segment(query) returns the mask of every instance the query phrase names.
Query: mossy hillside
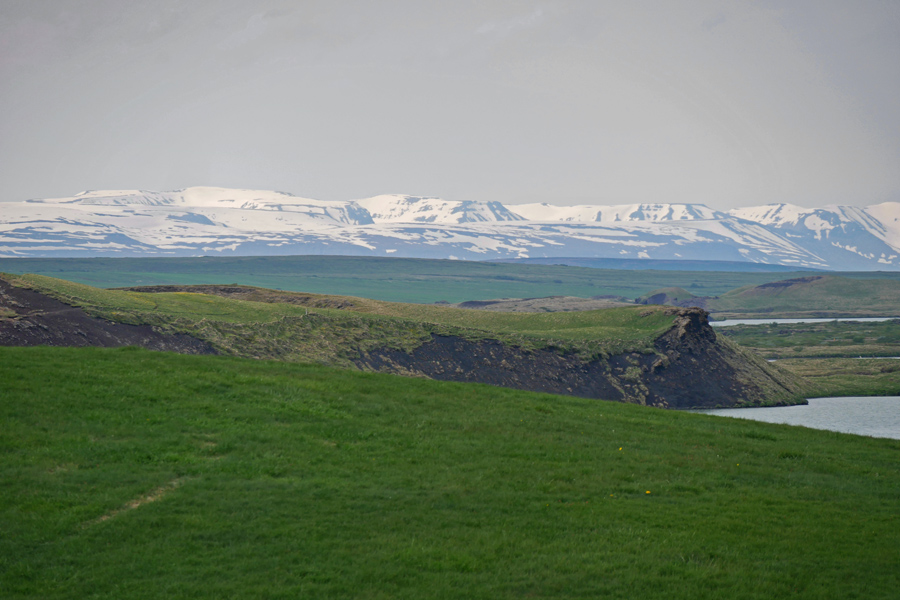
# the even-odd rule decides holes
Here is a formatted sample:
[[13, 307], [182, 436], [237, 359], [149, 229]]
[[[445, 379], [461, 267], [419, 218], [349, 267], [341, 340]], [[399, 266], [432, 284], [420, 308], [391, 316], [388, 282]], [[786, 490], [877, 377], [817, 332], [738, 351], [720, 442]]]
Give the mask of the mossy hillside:
[[0, 348], [0, 445], [5, 455], [0, 464], [0, 589], [4, 598], [218, 598], [223, 597], [540, 598], [893, 598], [900, 587], [900, 535], [895, 504], [900, 495], [899, 442], [590, 400], [276, 362], [154, 353], [138, 350], [44, 348]]
[[[472, 340], [494, 339], [526, 349], [552, 348], [588, 359], [626, 352], [653, 352], [653, 342], [675, 323], [671, 311], [662, 307], [631, 307], [589, 311], [545, 314], [493, 313], [427, 305], [403, 304], [356, 298], [260, 291], [265, 301], [240, 300], [212, 295], [181, 292], [152, 294], [131, 291], [107, 290], [38, 275], [6, 276], [14, 284], [31, 288], [83, 309], [93, 315], [125, 323], [148, 324], [192, 334], [211, 342], [222, 351], [238, 355], [314, 361], [345, 365], [360, 352], [383, 347], [410, 350], [430, 339], [432, 335], [453, 335]], [[349, 308], [324, 308], [330, 305], [341, 305]]]

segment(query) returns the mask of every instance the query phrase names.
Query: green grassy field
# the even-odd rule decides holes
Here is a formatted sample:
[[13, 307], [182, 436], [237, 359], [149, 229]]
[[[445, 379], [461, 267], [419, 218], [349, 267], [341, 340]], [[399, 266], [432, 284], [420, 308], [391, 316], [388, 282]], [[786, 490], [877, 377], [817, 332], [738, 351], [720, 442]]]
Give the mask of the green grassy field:
[[[633, 299], [657, 288], [679, 286], [698, 296], [716, 296], [745, 285], [754, 285], [811, 274], [807, 272], [776, 272], [768, 273], [673, 271], [661, 270], [633, 271], [545, 265], [528, 265], [444, 260], [327, 256], [286, 256], [282, 257], [182, 258], [0, 259], [0, 271], [18, 274], [35, 273], [100, 287], [120, 287], [167, 284], [240, 284], [268, 288], [326, 294], [348, 295], [400, 302], [431, 303], [443, 300], [453, 303], [469, 300], [539, 297], [562, 295], [585, 297], [612, 295]], [[882, 278], [900, 280], [900, 273], [842, 273], [841, 275], [859, 279]]]
[[4, 598], [576, 598], [894, 598], [900, 586], [899, 442], [613, 403], [267, 361], [173, 355], [132, 349], [0, 348], [0, 444], [3, 488], [0, 497], [0, 595]]

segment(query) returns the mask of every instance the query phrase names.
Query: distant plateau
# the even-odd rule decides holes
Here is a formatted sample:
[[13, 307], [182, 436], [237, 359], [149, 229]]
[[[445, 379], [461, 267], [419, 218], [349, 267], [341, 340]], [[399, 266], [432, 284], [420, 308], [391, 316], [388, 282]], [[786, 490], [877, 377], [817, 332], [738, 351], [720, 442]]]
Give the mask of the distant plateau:
[[558, 206], [550, 204], [505, 205], [498, 202], [451, 201], [433, 197], [386, 195], [350, 201], [320, 201], [272, 191], [195, 187], [165, 192], [130, 190], [92, 191], [65, 198], [27, 200], [0, 203], [0, 257], [76, 257], [341, 255], [474, 260], [630, 260], [694, 262], [698, 261], [822, 270], [900, 271], [900, 203], [890, 202], [865, 207], [845, 206], [806, 208], [783, 203], [719, 211], [700, 204], [641, 203], [604, 206]]

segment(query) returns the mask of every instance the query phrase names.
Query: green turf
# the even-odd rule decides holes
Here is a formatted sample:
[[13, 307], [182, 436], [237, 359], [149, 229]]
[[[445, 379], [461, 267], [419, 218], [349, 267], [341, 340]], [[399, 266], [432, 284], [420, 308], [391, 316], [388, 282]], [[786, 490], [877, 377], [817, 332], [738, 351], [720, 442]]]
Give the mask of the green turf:
[[589, 400], [291, 364], [218, 357], [182, 356], [131, 349], [0, 348], [0, 478], [0, 595], [4, 598], [557, 598], [894, 598], [900, 586], [899, 442]]
[[[527, 265], [445, 260], [328, 256], [284, 256], [280, 257], [180, 258], [0, 259], [0, 271], [19, 274], [34, 273], [75, 281], [98, 287], [119, 287], [166, 284], [222, 284], [237, 283], [267, 288], [327, 294], [360, 296], [398, 302], [432, 303], [439, 301], [457, 302], [508, 297], [519, 298], [565, 295], [584, 297], [603, 295], [623, 296], [632, 299], [658, 288], [681, 287], [698, 296], [716, 296], [739, 287], [810, 275], [806, 272], [749, 273], [745, 272], [649, 271], [632, 271], [546, 265]], [[843, 273], [847, 277], [900, 279], [900, 273]]]

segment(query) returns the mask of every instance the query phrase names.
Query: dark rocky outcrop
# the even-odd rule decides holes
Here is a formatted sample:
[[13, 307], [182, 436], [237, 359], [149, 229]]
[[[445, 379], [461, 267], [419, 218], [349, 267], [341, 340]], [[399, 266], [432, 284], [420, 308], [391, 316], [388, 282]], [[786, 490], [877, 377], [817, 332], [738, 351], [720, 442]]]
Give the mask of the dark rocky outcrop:
[[109, 347], [138, 346], [153, 350], [171, 351], [187, 354], [216, 354], [215, 350], [208, 343], [187, 335], [162, 332], [150, 326], [117, 323], [89, 316], [79, 308], [68, 305], [38, 292], [13, 286], [0, 278], [0, 346], [66, 346], [81, 347], [90, 346]]
[[706, 312], [699, 309], [673, 309], [677, 316], [674, 326], [656, 341], [654, 353], [628, 353], [586, 362], [575, 356], [548, 350], [527, 351], [492, 340], [473, 341], [458, 337], [436, 336], [411, 352], [387, 349], [362, 354], [356, 363], [362, 369], [428, 377], [440, 380], [486, 383], [505, 387], [643, 404], [667, 408], [688, 408], [774, 404], [794, 404], [802, 400], [802, 388], [798, 379], [724, 339], [720, 339], [708, 323]]

